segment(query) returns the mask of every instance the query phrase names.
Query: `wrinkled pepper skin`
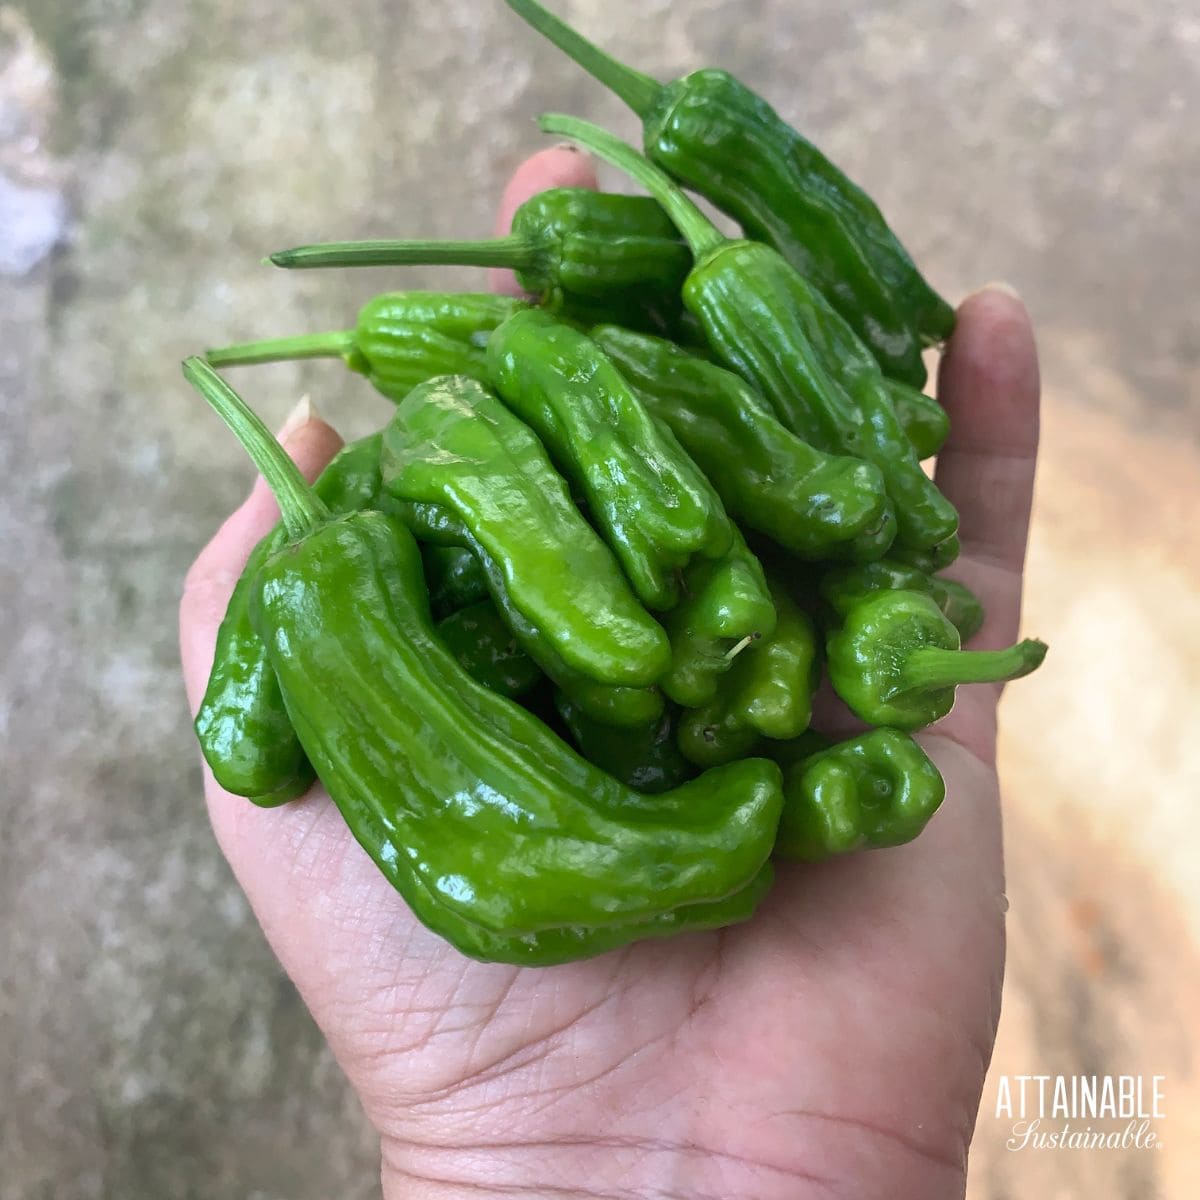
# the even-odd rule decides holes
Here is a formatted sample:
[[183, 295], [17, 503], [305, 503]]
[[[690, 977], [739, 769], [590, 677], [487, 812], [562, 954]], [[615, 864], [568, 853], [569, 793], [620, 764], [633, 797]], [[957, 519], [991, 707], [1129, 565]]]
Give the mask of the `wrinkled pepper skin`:
[[513, 314], [529, 306], [517, 298], [487, 294], [466, 294], [413, 291], [380, 294], [362, 308], [355, 329], [243, 344], [207, 351], [206, 360], [216, 368], [318, 358], [341, 358], [352, 371], [363, 376], [385, 397], [399, 403], [414, 387], [438, 376], [457, 375], [487, 382], [485, 347], [492, 331]]
[[646, 155], [662, 169], [736, 219], [751, 238], [769, 244], [825, 295], [890, 376], [919, 388], [926, 380], [921, 348], [948, 339], [955, 325], [955, 312], [927, 283], [873, 201], [757, 94], [723, 70], [703, 69], [667, 85], [619, 64], [533, 0], [507, 0], [508, 6], [626, 102], [642, 120]]
[[678, 748], [676, 738], [677, 709], [667, 709], [657, 722], [637, 728], [618, 730], [593, 720], [563, 693], [557, 692], [554, 706], [579, 752], [585, 759], [622, 783], [644, 794], [657, 794], [679, 786], [695, 776], [698, 770], [683, 757]]
[[869, 594], [848, 609], [842, 624], [829, 633], [826, 643], [828, 670], [834, 689], [855, 715], [871, 725], [912, 731], [943, 718], [953, 706], [957, 684], [1013, 680], [1033, 672], [1043, 661], [1047, 647], [1040, 641], [1026, 640], [999, 651], [961, 651], [959, 633], [930, 596], [913, 591], [887, 590]]
[[422, 544], [422, 557], [432, 612], [436, 620], [441, 620], [458, 611], [488, 598], [489, 592], [486, 576], [475, 555], [465, 545]]
[[585, 315], [599, 305], [618, 312], [628, 311], [637, 327], [665, 326], [680, 316], [679, 290], [691, 264], [691, 255], [667, 217], [652, 199], [561, 187], [539, 193], [516, 209], [509, 236], [481, 241], [372, 241], [299, 247], [270, 256], [275, 265], [287, 268], [346, 267], [442, 264], [513, 269], [521, 287], [552, 309], [574, 315], [577, 302]]
[[895, 535], [895, 518], [879, 468], [856, 457], [826, 455], [784, 428], [765, 401], [738, 376], [667, 341], [612, 325], [593, 328], [591, 336], [635, 389], [652, 416], [666, 425], [712, 482], [730, 514], [745, 527], [760, 532], [801, 559], [870, 560], [885, 552]]
[[919, 390], [893, 380], [886, 380], [887, 387], [898, 421], [920, 460], [924, 460], [936, 456], [945, 443], [950, 431], [950, 416], [938, 401]]
[[798, 738], [808, 727], [812, 713], [812, 699], [821, 676], [817, 632], [811, 619], [793, 602], [782, 587], [773, 582], [771, 590], [778, 618], [774, 632], [739, 653], [714, 700], [703, 708], [686, 711], [679, 720], [679, 748], [685, 758], [701, 767], [717, 766], [756, 752], [762, 738], [784, 741]]
[[957, 534], [932, 547], [923, 549], [896, 544], [889, 550], [888, 557], [899, 563], [914, 567], [928, 575], [933, 575], [949, 566], [959, 558], [961, 551], [960, 539]]
[[849, 567], [835, 567], [822, 574], [818, 587], [820, 596], [838, 618], [844, 617], [851, 608], [869, 594], [883, 590], [903, 590], [921, 592], [931, 596], [942, 612], [955, 626], [963, 643], [969, 640], [982, 626], [984, 618], [983, 605], [964, 584], [929, 575], [915, 567], [886, 558], [876, 562]]
[[671, 666], [660, 682], [661, 691], [677, 705], [694, 708], [709, 704], [716, 696], [720, 678], [732, 668], [735, 648], [746, 639], [757, 641], [774, 633], [778, 616], [762, 566], [735, 528], [735, 540], [727, 555], [718, 561], [696, 560], [684, 574], [685, 599], [662, 619], [671, 644]]
[[521, 649], [512, 633], [505, 624], [489, 598], [457, 611], [439, 622], [436, 627], [437, 636], [467, 674], [491, 691], [515, 700], [529, 692], [544, 678], [536, 665]]
[[877, 729], [818, 752], [785, 771], [785, 804], [775, 853], [782, 858], [813, 863], [868, 847], [889, 847], [907, 843], [919, 835], [945, 798], [945, 785], [940, 772], [917, 743], [907, 734], [891, 729]]
[[613, 555], [580, 514], [534, 433], [479, 384], [463, 377], [448, 377], [416, 387], [399, 405], [384, 434], [382, 465], [384, 486], [398, 499], [443, 506], [455, 515], [503, 571], [508, 594], [514, 606], [543, 633], [566, 664], [600, 683], [637, 687], [653, 684], [669, 666], [670, 648], [665, 634], [632, 593]]
[[[257, 576], [266, 560], [286, 544], [285, 530], [280, 524], [254, 548], [233, 592], [219, 630], [210, 679], [194, 725], [205, 758], [221, 787], [262, 807], [275, 807], [305, 794], [316, 780], [288, 717], [275, 676], [268, 663], [266, 647], [253, 628], [248, 607]], [[313, 487], [317, 495], [334, 512], [353, 512], [380, 503], [379, 459], [382, 437], [378, 434], [345, 446], [326, 468]]]
[[725, 916], [739, 892], [761, 899], [782, 805], [780, 768], [765, 760], [745, 760], [653, 798], [632, 791], [585, 762], [525, 710], [472, 681], [438, 640], [429, 615], [417, 544], [396, 518], [372, 512], [333, 517], [263, 424], [205, 364], [191, 358], [184, 370], [254, 458], [278, 498], [289, 544], [264, 564], [251, 599], [252, 620], [268, 648], [287, 708], [302, 744], [355, 837], [424, 922], [469, 954], [512, 961], [555, 961], [596, 952], [576, 930], [595, 929], [604, 948], [655, 930], [688, 928], [692, 905], [697, 925], [712, 923], [712, 904]]
[[781, 423], [825, 452], [862, 457], [878, 466], [896, 510], [897, 540], [908, 547], [931, 548], [955, 536], [958, 514], [921, 468], [920, 461], [897, 418], [887, 385], [872, 354], [817, 289], [769, 245], [727, 239], [667, 176], [626, 144], [587, 122], [557, 115], [540, 118], [543, 130], [572, 138], [646, 187], [675, 221], [697, 260], [684, 285], [684, 305], [698, 320], [716, 357], [747, 380], [771, 403]]
[[537, 310], [516, 314], [496, 330], [489, 341], [488, 358], [492, 384], [507, 407], [539, 436], [559, 470], [579, 493], [642, 603], [656, 610], [671, 609], [679, 600], [679, 575], [695, 554], [712, 560], [726, 553], [732, 541], [732, 526], [713, 487], [670, 432], [659, 427], [604, 352], [585, 334]]

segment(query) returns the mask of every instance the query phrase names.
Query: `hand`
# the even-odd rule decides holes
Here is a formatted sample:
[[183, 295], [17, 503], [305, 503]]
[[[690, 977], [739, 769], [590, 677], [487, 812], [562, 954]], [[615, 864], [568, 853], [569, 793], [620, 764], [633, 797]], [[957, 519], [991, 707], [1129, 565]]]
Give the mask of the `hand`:
[[[735, 1200], [949, 1200], [963, 1195], [966, 1156], [995, 1033], [1003, 968], [1005, 906], [995, 754], [996, 687], [962, 688], [956, 711], [923, 740], [948, 781], [948, 798], [924, 834], [911, 845], [811, 867], [781, 869], [775, 890], [753, 923], [726, 931], [642, 944], [586, 962], [538, 971], [473, 963], [424, 929], [360, 849], [323, 791], [271, 812], [220, 790], [206, 771], [206, 797], [216, 835], [283, 966], [293, 978], [382, 1137], [384, 1195], [424, 1200], [470, 1196], [684, 1198]], [[1001, 646], [1015, 637], [1037, 440], [1038, 372], [1032, 333], [1020, 301], [993, 288], [968, 298], [940, 372], [940, 394], [954, 429], [938, 463], [937, 480], [961, 512], [964, 553], [956, 572], [983, 597], [990, 617], [976, 644]], [[228, 520], [189, 572], [181, 607], [181, 652], [193, 711], [202, 696], [224, 607], [249, 552], [278, 514], [260, 479], [248, 501]], [[505, 196], [502, 229], [517, 204], [546, 186], [596, 186], [588, 158], [558, 147], [526, 163]], [[301, 411], [281, 439], [308, 477], [315, 476], [341, 445], [331, 427]]]

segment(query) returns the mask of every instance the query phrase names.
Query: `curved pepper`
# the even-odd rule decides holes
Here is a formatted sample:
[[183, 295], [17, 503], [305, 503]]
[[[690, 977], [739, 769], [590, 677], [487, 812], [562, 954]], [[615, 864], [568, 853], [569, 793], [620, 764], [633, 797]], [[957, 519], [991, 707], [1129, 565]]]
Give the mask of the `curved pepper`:
[[656, 794], [676, 787], [697, 775], [697, 769], [682, 756], [675, 741], [678, 710], [666, 710], [658, 721], [638, 728], [618, 730], [595, 721], [566, 695], [560, 691], [555, 696], [555, 707], [580, 753], [584, 758], [622, 783], [645, 794]]
[[351, 370], [366, 377], [381, 394], [398, 403], [414, 388], [433, 378], [449, 375], [465, 376], [487, 382], [485, 347], [492, 331], [514, 313], [529, 306], [517, 298], [487, 294], [458, 294], [415, 291], [388, 293], [375, 297], [361, 309], [356, 329], [247, 343], [205, 352], [210, 366], [225, 367], [307, 359], [341, 358]]
[[924, 549], [897, 545], [890, 550], [887, 556], [895, 561], [917, 569], [928, 575], [932, 575], [955, 562], [961, 554], [960, 538], [956, 534], [933, 547]]
[[899, 422], [879, 366], [851, 328], [820, 293], [775, 250], [761, 243], [728, 240], [667, 176], [626, 144], [587, 122], [555, 115], [541, 118], [542, 130], [569, 137], [629, 174], [650, 191], [677, 224], [697, 259], [684, 287], [684, 304], [703, 325], [710, 347], [722, 361], [755, 386], [771, 404], [782, 423], [821, 450], [863, 457], [879, 467], [896, 510], [898, 542], [919, 548], [932, 547], [955, 535], [958, 513], [926, 475]]
[[982, 628], [986, 618], [985, 610], [981, 600], [962, 582], [932, 575], [930, 594], [946, 617], [957, 628], [962, 643], [969, 641]]
[[[582, 926], [632, 936], [675, 911], [674, 925], [687, 927], [687, 907], [723, 903], [745, 889], [759, 897], [782, 806], [780, 768], [764, 760], [745, 760], [653, 798], [631, 791], [581, 759], [522, 708], [473, 682], [438, 641], [429, 618], [416, 542], [394, 518], [373, 512], [333, 518], [261, 422], [204, 363], [192, 358], [184, 370], [249, 451], [277, 495], [289, 544], [264, 565], [251, 606], [301, 742], [352, 832], [421, 919], [471, 953], [511, 939]], [[470, 932], [483, 930], [483, 947]]]
[[422, 545], [422, 557], [432, 612], [438, 620], [487, 598], [489, 593], [486, 576], [475, 555], [465, 545], [444, 545], [429, 543]]
[[775, 852], [783, 858], [814, 862], [867, 847], [888, 847], [908, 843], [920, 834], [945, 797], [945, 784], [937, 768], [912, 737], [893, 729], [878, 729], [818, 751], [785, 771], [785, 805]]
[[[268, 663], [266, 647], [253, 628], [249, 609], [256, 578], [264, 563], [286, 543], [286, 533], [281, 523], [255, 546], [234, 589], [218, 633], [210, 678], [193, 726], [205, 758], [221, 787], [262, 807], [275, 807], [305, 794], [316, 780], [288, 717], [275, 675]], [[314, 485], [315, 494], [334, 512], [351, 512], [388, 502], [380, 496], [379, 458], [382, 436], [377, 434], [345, 446], [329, 464]]]
[[958, 683], [1010, 681], [1033, 672], [1043, 661], [1047, 648], [1044, 642], [1029, 639], [999, 651], [960, 651], [960, 635], [930, 596], [911, 591], [891, 590], [870, 594], [849, 608], [841, 626], [827, 636], [828, 674], [837, 693], [857, 716], [869, 724], [913, 731], [933, 723], [951, 711]]
[[671, 644], [671, 666], [658, 683], [662, 690], [675, 703], [689, 708], [708, 704], [716, 697], [719, 678], [731, 669], [738, 645], [748, 640], [756, 642], [774, 633], [777, 619], [776, 608], [761, 565], [735, 527], [733, 545], [722, 560], [696, 560], [684, 574], [684, 599], [662, 619]]
[[284, 268], [345, 267], [442, 264], [514, 269], [522, 289], [573, 315], [576, 299], [585, 315], [601, 305], [644, 328], [663, 327], [679, 317], [679, 291], [692, 259], [671, 222], [652, 199], [560, 187], [537, 194], [515, 210], [510, 236], [479, 241], [370, 241], [298, 247], [271, 255], [271, 263]]
[[522, 650], [490, 600], [486, 599], [455, 612], [439, 622], [436, 627], [437, 635], [459, 664], [473, 679], [500, 695], [515, 699], [531, 691], [543, 677], [536, 665]]
[[938, 401], [919, 390], [894, 380], [887, 380], [886, 384], [899, 422], [919, 459], [923, 460], [938, 455], [950, 433], [950, 416]]
[[679, 600], [678, 574], [694, 555], [717, 559], [729, 549], [733, 530], [716, 491], [670, 433], [657, 425], [604, 352], [586, 335], [539, 311], [518, 313], [495, 331], [487, 347], [492, 383], [507, 407], [540, 437], [561, 473], [579, 490], [593, 520], [621, 564], [640, 601], [658, 610], [672, 608]]
[[735, 218], [751, 238], [771, 245], [820, 290], [871, 351], [888, 375], [919, 387], [926, 381], [921, 348], [944, 340], [954, 331], [955, 312], [927, 283], [873, 201], [815, 147], [785, 122], [763, 98], [723, 70], [702, 69], [666, 86], [615, 61], [533, 0], [507, 0], [508, 6], [629, 105], [643, 121], [645, 153], [664, 170]]
[[774, 632], [739, 653], [716, 698], [705, 707], [684, 712], [679, 724], [679, 746], [684, 757], [701, 767], [712, 767], [756, 752], [761, 739], [792, 740], [802, 735], [811, 720], [813, 695], [819, 682], [819, 656], [816, 630], [810, 618], [790, 598], [781, 586], [772, 581], [771, 593], [779, 617]]
[[415, 388], [400, 404], [384, 435], [382, 463], [384, 486], [399, 499], [446, 506], [503, 570], [507, 592], [514, 606], [541, 631], [568, 665], [601, 683], [638, 687], [652, 684], [668, 668], [670, 649], [665, 634], [634, 597], [609, 549], [583, 519], [534, 433], [479, 384], [463, 377], [446, 377]]
[[708, 476], [730, 514], [744, 526], [758, 531], [804, 559], [875, 558], [893, 541], [896, 521], [878, 468], [855, 457], [826, 455], [784, 428], [764, 400], [738, 376], [667, 341], [611, 325], [593, 328], [591, 336], [635, 389], [650, 413], [670, 428], [688, 454]]

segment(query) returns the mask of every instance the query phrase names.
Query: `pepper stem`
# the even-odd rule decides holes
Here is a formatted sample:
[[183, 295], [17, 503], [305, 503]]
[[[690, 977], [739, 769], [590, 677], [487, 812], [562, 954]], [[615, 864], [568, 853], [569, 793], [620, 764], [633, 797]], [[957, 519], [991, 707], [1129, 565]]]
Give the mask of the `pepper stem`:
[[526, 238], [516, 235], [479, 241], [365, 241], [302, 246], [271, 254], [269, 261], [276, 266], [289, 269], [392, 266], [397, 265], [454, 265], [507, 268], [526, 271], [536, 264], [537, 252]]
[[665, 173], [630, 146], [604, 130], [584, 120], [558, 114], [545, 114], [538, 120], [542, 131], [569, 137], [607, 162], [628, 174], [655, 198], [681, 233], [697, 259], [728, 242], [724, 235]]
[[663, 88], [658, 81], [615, 60], [534, 0], [505, 0], [509, 7], [528, 24], [567, 55], [603, 85], [611, 90], [641, 118], [645, 118]]
[[1028, 675], [1041, 665], [1047, 651], [1047, 644], [1037, 640], [1025, 640], [1003, 650], [989, 651], [972, 651], [950, 650], [934, 647], [923, 647], [910, 653], [904, 663], [897, 686], [885, 697], [890, 700], [906, 692], [951, 687], [959, 684], [1007, 681]]
[[331, 519], [331, 512], [308, 484], [299, 469], [261, 420], [226, 382], [201, 358], [193, 356], [183, 362], [183, 375], [200, 393], [235, 435], [266, 480], [279, 505], [282, 521], [291, 540], [297, 541]]
[[354, 331], [340, 331], [241, 344], [206, 351], [204, 356], [209, 365], [216, 367], [251, 365], [316, 358], [344, 358], [355, 350], [356, 335]]

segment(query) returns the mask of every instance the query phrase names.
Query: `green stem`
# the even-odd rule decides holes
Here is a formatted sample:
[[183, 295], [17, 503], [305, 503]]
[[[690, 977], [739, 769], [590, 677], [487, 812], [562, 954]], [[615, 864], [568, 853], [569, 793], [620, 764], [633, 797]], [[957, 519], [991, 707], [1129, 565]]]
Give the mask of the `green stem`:
[[659, 82], [615, 60], [534, 0], [506, 0], [509, 7], [539, 33], [566, 54], [603, 85], [611, 90], [641, 118], [645, 118], [663, 88]]
[[266, 480], [279, 505], [283, 523], [291, 540], [299, 540], [330, 520], [331, 512], [308, 484], [299, 469], [261, 420], [217, 373], [204, 360], [193, 356], [183, 362], [183, 375], [201, 394], [235, 435]]
[[211, 366], [218, 367], [261, 364], [304, 359], [329, 358], [344, 358], [355, 349], [356, 331], [339, 331], [235, 345], [205, 352], [205, 359]]
[[270, 256], [270, 262], [279, 267], [290, 269], [393, 266], [398, 265], [454, 265], [507, 268], [518, 270], [528, 269], [535, 265], [537, 251], [525, 238], [515, 235], [479, 241], [365, 241], [304, 246], [279, 252]]
[[1007, 681], [1030, 674], [1042, 663], [1047, 651], [1046, 643], [1035, 640], [1026, 640], [1002, 650], [990, 651], [966, 651], [924, 647], [911, 652], [905, 660], [897, 686], [891, 690], [888, 700], [909, 691], [938, 689], [962, 684]]
[[729, 241], [721, 232], [666, 174], [630, 146], [604, 130], [584, 120], [558, 114], [545, 114], [538, 121], [543, 131], [568, 137], [627, 174], [651, 193], [679, 230], [697, 259]]

